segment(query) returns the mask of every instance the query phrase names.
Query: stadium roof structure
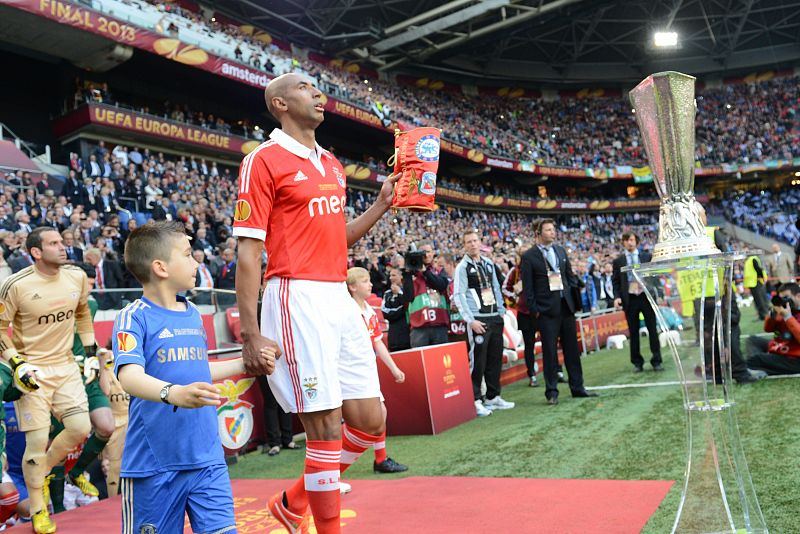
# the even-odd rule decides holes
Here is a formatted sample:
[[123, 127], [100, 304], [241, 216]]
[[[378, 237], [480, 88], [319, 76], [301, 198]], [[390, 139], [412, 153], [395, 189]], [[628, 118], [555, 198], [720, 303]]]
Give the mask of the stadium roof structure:
[[[214, 0], [211, 5], [221, 12], [260, 27], [286, 41], [336, 57], [357, 60], [380, 71], [404, 72], [454, 78], [466, 84], [471, 79], [563, 84], [636, 82], [649, 73], [664, 70], [677, 70], [698, 75], [724, 75], [751, 69], [784, 67], [800, 61], [800, 0], [452, 0], [447, 2], [428, 0]], [[676, 48], [661, 49], [652, 45], [655, 31], [677, 31], [680, 40]]]

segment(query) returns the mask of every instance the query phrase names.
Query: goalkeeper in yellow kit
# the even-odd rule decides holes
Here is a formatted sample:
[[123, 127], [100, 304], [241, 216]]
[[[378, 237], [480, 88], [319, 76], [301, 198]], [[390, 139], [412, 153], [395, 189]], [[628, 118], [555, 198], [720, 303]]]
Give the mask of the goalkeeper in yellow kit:
[[[0, 286], [0, 351], [13, 369], [15, 385], [28, 392], [15, 404], [19, 426], [27, 438], [22, 467], [29, 495], [33, 529], [37, 534], [49, 534], [57, 530], [50, 516], [42, 492], [45, 477], [53, 467], [63, 460], [69, 450], [86, 438], [91, 428], [86, 394], [79, 367], [75, 363], [72, 350], [74, 331], [78, 333], [89, 357], [95, 356], [96, 350], [91, 314], [87, 301], [90, 289], [83, 269], [66, 264], [67, 258], [61, 235], [51, 227], [39, 227], [30, 232], [25, 245], [35, 263], [8, 278]], [[47, 448], [51, 412], [65, 427]], [[9, 323], [13, 328], [12, 340], [6, 334]]]

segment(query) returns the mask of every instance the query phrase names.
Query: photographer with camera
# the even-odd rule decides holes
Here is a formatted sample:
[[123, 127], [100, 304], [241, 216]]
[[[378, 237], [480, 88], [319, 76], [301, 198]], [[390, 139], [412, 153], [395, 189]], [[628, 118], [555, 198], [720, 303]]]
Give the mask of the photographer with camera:
[[416, 251], [410, 251], [405, 254], [405, 267], [403, 273], [403, 300], [408, 306], [408, 315], [410, 330], [411, 348], [448, 343], [448, 336], [449, 316], [446, 295], [448, 281], [445, 275], [436, 271], [433, 265], [434, 254], [431, 242], [422, 242], [418, 246]]
[[779, 286], [777, 295], [771, 300], [771, 311], [764, 322], [764, 331], [774, 333], [774, 337], [770, 339], [754, 336], [748, 337], [747, 346], [748, 357], [747, 364], [749, 368], [763, 371], [770, 375], [791, 374], [800, 373], [800, 285], [790, 281]]

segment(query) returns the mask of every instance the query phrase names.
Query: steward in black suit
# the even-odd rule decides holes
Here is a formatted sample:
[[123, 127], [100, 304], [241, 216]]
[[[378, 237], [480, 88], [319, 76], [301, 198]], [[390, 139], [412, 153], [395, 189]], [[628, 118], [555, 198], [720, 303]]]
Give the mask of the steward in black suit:
[[639, 313], [643, 315], [648, 333], [650, 347], [652, 355], [650, 362], [655, 371], [663, 371], [661, 352], [655, 313], [639, 283], [635, 280], [630, 272], [624, 273], [620, 270], [627, 265], [633, 265], [650, 262], [652, 256], [648, 253], [637, 249], [639, 243], [637, 234], [627, 232], [622, 235], [624, 250], [613, 262], [613, 286], [615, 298], [614, 302], [617, 307], [621, 305], [625, 313], [630, 335], [630, 360], [634, 367], [634, 373], [643, 371], [644, 361], [640, 351], [639, 320]]
[[597, 395], [585, 391], [577, 340], [577, 333], [574, 316], [580, 301], [576, 298], [579, 282], [572, 269], [564, 247], [553, 244], [555, 237], [555, 223], [550, 219], [540, 220], [538, 232], [541, 242], [522, 254], [521, 267], [523, 292], [535, 326], [541, 336], [545, 383], [546, 387], [545, 394], [549, 404], [558, 404], [558, 363], [557, 344], [560, 339], [572, 397], [588, 397]]

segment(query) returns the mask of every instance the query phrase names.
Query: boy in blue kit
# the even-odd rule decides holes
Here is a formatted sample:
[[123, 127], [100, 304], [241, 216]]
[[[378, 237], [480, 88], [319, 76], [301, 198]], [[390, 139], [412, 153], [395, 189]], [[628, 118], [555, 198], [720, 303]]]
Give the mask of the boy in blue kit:
[[[209, 363], [207, 356], [207, 340], [198, 309], [177, 293], [193, 288], [198, 264], [193, 258], [190, 242], [181, 223], [164, 221], [142, 226], [131, 233], [125, 247], [125, 264], [143, 287], [144, 295], [118, 313], [113, 331], [114, 371], [126, 392], [130, 394], [129, 421], [121, 468], [122, 533], [152, 532], [162, 534], [182, 534], [186, 512], [195, 533], [236, 533], [231, 487], [218, 430], [215, 407], [219, 404], [220, 396], [212, 381], [244, 372], [241, 358]], [[274, 351], [265, 349], [264, 354], [274, 370]]]

